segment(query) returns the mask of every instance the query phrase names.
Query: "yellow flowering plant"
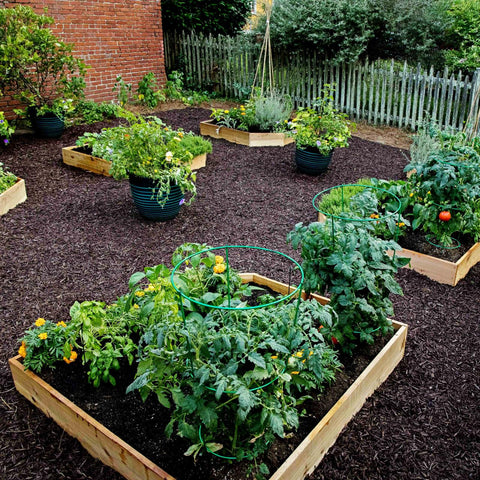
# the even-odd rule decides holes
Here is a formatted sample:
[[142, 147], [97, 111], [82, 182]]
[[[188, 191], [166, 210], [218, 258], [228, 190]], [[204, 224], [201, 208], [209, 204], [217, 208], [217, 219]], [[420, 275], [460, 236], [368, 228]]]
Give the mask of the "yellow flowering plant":
[[42, 318], [38, 318], [32, 327], [26, 331], [24, 335], [20, 340], [20, 346], [18, 352], [23, 359], [24, 368], [39, 372], [45, 367], [55, 368], [56, 363], [62, 361], [70, 363], [76, 359], [78, 354], [72, 347], [73, 341], [73, 332], [71, 326], [62, 321], [56, 323]]

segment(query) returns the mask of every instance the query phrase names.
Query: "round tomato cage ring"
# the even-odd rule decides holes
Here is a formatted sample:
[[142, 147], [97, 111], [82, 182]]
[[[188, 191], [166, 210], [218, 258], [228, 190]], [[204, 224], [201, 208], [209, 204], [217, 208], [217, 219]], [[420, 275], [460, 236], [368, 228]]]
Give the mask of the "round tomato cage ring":
[[[400, 221], [400, 212], [402, 204], [399, 197], [385, 189], [371, 185], [353, 184], [342, 184], [326, 189], [316, 194], [312, 200], [313, 207], [320, 213], [327, 217], [331, 220], [332, 232], [332, 239], [334, 242], [335, 234], [335, 221], [367, 224], [373, 222], [387, 221], [391, 217], [397, 216], [397, 226]], [[353, 188], [357, 187], [362, 189], [357, 193], [361, 193], [367, 189], [382, 192], [389, 196], [391, 205], [391, 210], [387, 211], [375, 218], [369, 217], [354, 217], [350, 215], [353, 213], [348, 210], [348, 202], [353, 195], [346, 199], [345, 191], [346, 187]], [[341, 214], [337, 215], [321, 210], [318, 206], [322, 196], [336, 189], [340, 189], [341, 193]], [[394, 238], [395, 242], [398, 238], [398, 233], [399, 229], [395, 228]], [[390, 207], [387, 203], [386, 208]]]
[[[186, 305], [191, 304], [197, 305], [201, 311], [205, 309], [223, 311], [222, 315], [228, 315], [234, 312], [264, 309], [282, 303], [295, 300], [296, 304], [295, 315], [293, 321], [297, 322], [302, 289], [304, 280], [304, 272], [300, 264], [294, 259], [283, 253], [266, 248], [240, 245], [228, 245], [210, 248], [189, 255], [176, 265], [172, 271], [170, 281], [177, 293], [177, 299], [180, 311], [185, 325], [187, 324], [187, 318]], [[271, 255], [277, 261], [285, 262], [279, 268], [288, 272], [288, 293], [266, 303], [255, 305], [238, 306], [233, 297], [232, 272], [232, 262], [237, 264], [242, 253], [248, 251], [263, 255]], [[182, 291], [182, 283], [181, 276], [188, 266], [202, 265], [201, 260], [213, 255], [224, 254], [226, 285], [226, 301], [221, 305], [214, 305], [207, 303], [205, 299], [193, 298]], [[277, 381], [287, 368], [281, 367], [272, 372], [274, 378], [270, 377], [266, 383], [248, 389], [252, 392], [267, 387]], [[223, 459], [236, 461], [237, 457], [222, 455], [211, 450], [207, 445], [202, 436], [202, 425], [200, 424], [198, 432], [200, 441], [209, 453]], [[224, 390], [223, 393], [233, 395], [238, 392], [232, 390]], [[216, 392], [216, 388], [205, 385], [206, 390]], [[292, 284], [294, 272], [297, 278], [296, 286]], [[193, 373], [194, 367], [193, 357], [190, 361]], [[264, 260], [263, 264], [270, 264]], [[188, 335], [186, 340], [190, 342]], [[252, 271], [256, 271], [255, 266]]]
[[449, 246], [436, 243], [437, 241], [433, 235], [426, 235], [425, 238], [428, 243], [437, 248], [453, 250], [458, 248], [461, 246], [461, 242], [459, 240], [452, 237], [451, 238], [454, 244]]

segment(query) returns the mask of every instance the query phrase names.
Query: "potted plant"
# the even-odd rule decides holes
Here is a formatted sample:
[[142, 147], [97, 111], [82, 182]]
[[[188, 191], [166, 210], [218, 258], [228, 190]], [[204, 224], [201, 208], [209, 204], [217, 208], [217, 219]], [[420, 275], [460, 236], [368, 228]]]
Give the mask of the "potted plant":
[[321, 96], [314, 101], [312, 107], [298, 109], [293, 119], [284, 123], [283, 127], [287, 135], [296, 141], [295, 159], [297, 167], [300, 172], [315, 175], [322, 173], [328, 168], [335, 148], [347, 147], [349, 138], [356, 126], [353, 122], [349, 121], [347, 115], [339, 112], [334, 108], [334, 100], [327, 84]]
[[140, 116], [129, 115], [129, 124], [104, 129], [98, 134], [86, 134], [80, 141], [92, 148], [93, 155], [111, 162], [110, 174], [116, 179], [129, 179], [133, 199], [141, 215], [149, 219], [164, 221], [174, 218], [179, 212], [181, 206], [185, 201], [184, 195], [187, 191], [192, 195], [186, 204], [191, 204], [196, 194], [195, 175], [191, 168], [192, 154], [182, 143], [183, 132], [176, 132], [166, 127], [162, 121], [155, 117], [144, 118]]
[[290, 117], [293, 106], [291, 99], [274, 92], [265, 95], [260, 93], [259, 89], [255, 89], [252, 97], [243, 105], [229, 109], [212, 109], [211, 120], [200, 124], [200, 134], [224, 139], [232, 142], [250, 146], [283, 146], [293, 141], [279, 131], [278, 127]]
[[84, 79], [86, 67], [83, 61], [74, 57], [72, 53], [74, 45], [59, 41], [48, 27], [55, 22], [53, 18], [43, 15], [37, 15], [31, 7], [18, 5], [14, 8], [5, 8], [0, 10], [0, 90], [13, 92], [13, 96], [26, 105], [26, 109], [16, 112], [27, 116], [38, 134], [49, 137], [59, 137], [63, 131], [65, 115], [73, 110], [73, 102], [82, 96], [85, 84]]

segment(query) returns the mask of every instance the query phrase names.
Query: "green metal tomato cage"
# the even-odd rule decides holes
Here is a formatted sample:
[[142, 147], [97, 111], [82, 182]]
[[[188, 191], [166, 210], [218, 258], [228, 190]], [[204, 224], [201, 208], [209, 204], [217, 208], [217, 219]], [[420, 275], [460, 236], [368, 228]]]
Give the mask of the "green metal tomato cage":
[[[171, 283], [178, 295], [178, 302], [184, 323], [186, 323], [186, 314], [183, 300], [187, 300], [195, 304], [209, 309], [226, 311], [226, 312], [251, 310], [267, 308], [290, 300], [297, 297], [294, 322], [297, 322], [299, 307], [301, 299], [301, 293], [304, 281], [304, 272], [300, 264], [288, 255], [278, 251], [261, 247], [238, 245], [225, 245], [227, 246], [214, 247], [197, 252], [190, 255], [185, 258], [174, 267], [171, 274]], [[288, 272], [288, 294], [267, 303], [256, 305], [238, 306], [232, 305], [231, 278], [231, 256], [230, 254], [232, 250], [248, 250], [261, 252], [267, 252], [287, 261], [289, 263]], [[225, 259], [227, 286], [227, 305], [214, 305], [205, 303], [199, 300], [186, 295], [176, 283], [175, 278], [182, 267], [188, 266], [191, 262], [193, 257], [205, 255], [211, 252], [225, 252]], [[198, 432], [200, 441], [205, 447], [208, 452], [220, 458], [228, 460], [236, 460], [236, 457], [222, 455], [209, 449], [202, 437], [202, 425], [200, 424]], [[251, 391], [255, 391], [266, 387], [274, 383], [284, 373], [285, 367], [277, 376], [266, 383], [249, 389]], [[292, 286], [292, 273], [297, 270], [300, 274], [300, 281], [294, 289]], [[224, 393], [235, 395], [237, 391], [225, 390]], [[216, 391], [216, 389], [208, 386], [205, 387], [211, 391]]]
[[[399, 197], [385, 189], [371, 185], [353, 184], [341, 184], [324, 190], [315, 195], [311, 202], [316, 211], [331, 219], [332, 235], [332, 241], [335, 241], [335, 222], [338, 221], [342, 222], [363, 223], [379, 222], [382, 221], [386, 222], [388, 218], [397, 215], [397, 224], [399, 223], [400, 217], [401, 201]], [[344, 189], [347, 187], [358, 187], [364, 189], [371, 189], [385, 193], [398, 205], [393, 211], [387, 212], [374, 218], [366, 218], [352, 217], [345, 215], [335, 215], [329, 212], [321, 210], [318, 206], [318, 204], [322, 196], [336, 189], [341, 189], [341, 205], [342, 213], [347, 213], [346, 208], [347, 203], [344, 194]], [[398, 228], [395, 228], [394, 239], [397, 240], [398, 236]]]

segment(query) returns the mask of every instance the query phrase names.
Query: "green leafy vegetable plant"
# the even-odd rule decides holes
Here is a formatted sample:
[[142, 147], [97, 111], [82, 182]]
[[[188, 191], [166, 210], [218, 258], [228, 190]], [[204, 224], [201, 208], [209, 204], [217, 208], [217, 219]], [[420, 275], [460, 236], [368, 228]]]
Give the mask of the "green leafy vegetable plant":
[[353, 222], [338, 222], [334, 229], [331, 221], [317, 222], [306, 225], [299, 223], [287, 236], [287, 241], [291, 243], [294, 249], [300, 249], [305, 277], [304, 289], [308, 292], [328, 293], [331, 301], [330, 305], [337, 314], [337, 318], [331, 327], [325, 325], [325, 332], [345, 352], [352, 353], [355, 347], [362, 342], [373, 343], [375, 335], [384, 335], [392, 331], [390, 316], [394, 314], [390, 294], [403, 294], [394, 276], [398, 269], [408, 263], [409, 259], [387, 255], [388, 250], [400, 250], [400, 246], [392, 240], [383, 240], [373, 235], [373, 228], [368, 224], [357, 224]]
[[149, 72], [142, 77], [142, 79], [138, 82], [138, 86], [136, 94], [139, 101], [150, 108], [154, 108], [160, 103], [166, 101], [166, 95], [158, 87], [156, 81], [155, 75], [153, 72]]

